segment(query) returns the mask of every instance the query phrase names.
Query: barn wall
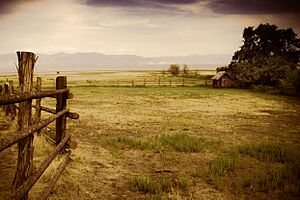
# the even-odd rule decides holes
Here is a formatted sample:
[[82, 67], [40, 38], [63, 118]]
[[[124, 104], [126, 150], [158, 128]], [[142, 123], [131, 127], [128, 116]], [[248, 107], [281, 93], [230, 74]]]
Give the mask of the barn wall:
[[213, 87], [217, 88], [221, 88], [223, 87], [225, 88], [234, 87], [234, 82], [231, 77], [227, 74], [225, 74], [218, 80], [212, 80], [213, 86]]
[[234, 85], [233, 80], [226, 74], [219, 80], [220, 82], [220, 87], [225, 87], [225, 88], [229, 87], [233, 87]]

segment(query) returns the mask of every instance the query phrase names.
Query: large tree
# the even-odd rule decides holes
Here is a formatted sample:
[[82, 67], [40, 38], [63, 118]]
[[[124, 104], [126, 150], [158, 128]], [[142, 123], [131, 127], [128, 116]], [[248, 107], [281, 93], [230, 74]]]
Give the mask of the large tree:
[[298, 73], [297, 66], [299, 66], [300, 56], [300, 40], [291, 28], [285, 29], [279, 29], [276, 25], [264, 24], [260, 24], [256, 29], [253, 27], [248, 27], [243, 30], [243, 44], [239, 50], [234, 53], [231, 63], [226, 68], [219, 68], [219, 70], [226, 70], [243, 86], [258, 85], [258, 84], [262, 85], [279, 86], [282, 81], [285, 77], [291, 71]]

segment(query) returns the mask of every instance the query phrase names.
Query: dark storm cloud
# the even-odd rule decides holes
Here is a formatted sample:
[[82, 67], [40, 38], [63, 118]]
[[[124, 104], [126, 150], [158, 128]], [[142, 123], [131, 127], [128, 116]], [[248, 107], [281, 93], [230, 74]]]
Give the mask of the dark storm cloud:
[[242, 14], [246, 15], [259, 14], [269, 14], [273, 15], [282, 14], [295, 14], [300, 13], [300, 1], [298, 0], [243, 0], [211, 0], [207, 5], [213, 12], [221, 14]]
[[36, 0], [0, 0], [0, 15], [2, 15], [10, 13], [14, 11], [22, 4], [23, 4], [35, 1]]
[[204, 2], [203, 6], [208, 8], [215, 13], [224, 14], [239, 14], [243, 15], [262, 14], [279, 14], [288, 13], [295, 14], [300, 13], [300, 0], [82, 0], [82, 3], [91, 6], [101, 6], [124, 7], [133, 7], [156, 8], [167, 8], [172, 5], [192, 5], [199, 2]]
[[173, 5], [171, 4], [177, 5], [197, 3], [200, 0], [84, 0], [83, 3], [92, 6], [105, 6], [124, 7], [160, 7], [166, 5]]
[[85, 0], [87, 1], [83, 1], [83, 3], [88, 5], [91, 6], [134, 6], [141, 5], [137, 2], [139, 1], [129, 0], [113, 0], [115, 1], [109, 0]]

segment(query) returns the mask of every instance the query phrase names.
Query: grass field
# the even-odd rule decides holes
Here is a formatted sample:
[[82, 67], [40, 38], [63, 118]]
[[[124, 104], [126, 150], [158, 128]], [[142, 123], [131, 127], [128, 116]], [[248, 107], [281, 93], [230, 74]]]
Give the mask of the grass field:
[[[69, 80], [72, 81], [71, 90], [75, 95], [74, 99], [67, 101], [71, 110], [80, 114], [80, 120], [68, 120], [68, 131], [73, 134], [79, 146], [72, 150], [72, 160], [56, 186], [50, 199], [256, 199], [298, 199], [300, 188], [300, 158], [299, 154], [300, 146], [300, 102], [298, 98], [255, 93], [249, 90], [233, 89], [214, 89], [207, 87], [114, 87], [81, 86], [70, 76]], [[52, 169], [56, 167], [55, 162], [33, 189], [30, 197], [34, 197], [40, 192], [40, 188], [49, 177]], [[47, 152], [50, 147], [46, 146], [42, 137], [36, 137], [36, 148], [35, 152], [41, 152], [37, 159]], [[0, 154], [1, 163], [0, 172], [15, 164], [11, 161], [6, 164], [1, 161], [7, 159], [9, 154], [12, 158], [13, 148]], [[49, 99], [41, 101], [43, 105], [54, 108], [54, 102]], [[97, 75], [93, 74], [89, 80], [94, 80]], [[83, 78], [88, 78], [86, 73]]]
[[[87, 86], [87, 87], [91, 86], [129, 86], [142, 87], [146, 86], [150, 87], [165, 86], [199, 86], [210, 85], [210, 78], [215, 74], [215, 70], [191, 70], [189, 74], [187, 75], [172, 76], [168, 74], [162, 74], [162, 72], [158, 70], [132, 70], [130, 71], [97, 71], [75, 72], [66, 71], [62, 72], [59, 72], [59, 75], [68, 77], [68, 84], [70, 87]], [[34, 75], [39, 76], [43, 78], [43, 83], [44, 87], [55, 87], [55, 79], [57, 75], [56, 72], [49, 72], [45, 73], [38, 73]], [[7, 74], [5, 75], [0, 75], [0, 80], [4, 81], [7, 80], [12, 80], [16, 83], [18, 82], [16, 74]]]

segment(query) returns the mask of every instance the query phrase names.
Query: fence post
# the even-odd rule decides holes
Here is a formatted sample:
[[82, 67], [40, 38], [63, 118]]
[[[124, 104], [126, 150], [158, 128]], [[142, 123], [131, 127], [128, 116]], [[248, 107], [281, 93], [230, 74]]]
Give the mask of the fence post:
[[160, 78], [159, 76], [158, 83], [159, 88], [160, 86]]
[[0, 94], [2, 94], [3, 90], [3, 84], [1, 80], [0, 85]]
[[[65, 136], [66, 124], [66, 115], [63, 115], [57, 119], [56, 120], [56, 145], [58, 145]], [[64, 109], [66, 109], [67, 99], [67, 93], [63, 93], [58, 95], [57, 94], [56, 113], [57, 113], [63, 110]], [[67, 88], [67, 77], [65, 76], [60, 76], [56, 78], [56, 89], [63, 89]]]
[[134, 87], [134, 80], [132, 80], [132, 87]]
[[[4, 85], [4, 94], [9, 94], [9, 86], [7, 82], [5, 82]], [[4, 105], [5, 115], [6, 116], [10, 115], [9, 114], [10, 105]]]
[[[9, 112], [11, 115], [11, 120], [13, 121], [15, 119], [16, 113], [16, 106], [15, 104], [12, 104], [8, 105]], [[8, 93], [10, 94], [14, 93], [14, 90], [13, 81], [9, 81], [8, 88]]]
[[[36, 123], [39, 123], [41, 118], [41, 99], [36, 99], [35, 117], [35, 119]], [[37, 77], [36, 87], [36, 91], [41, 91], [42, 82], [42, 78], [41, 77]], [[37, 134], [40, 134], [41, 132], [41, 130], [39, 130], [38, 129]]]
[[[34, 151], [33, 142], [34, 136], [32, 135], [18, 142], [18, 156], [17, 167], [15, 175], [13, 182], [13, 189], [15, 190], [22, 185], [25, 180], [32, 174], [33, 168], [33, 155]], [[20, 92], [30, 92], [32, 89], [33, 76], [34, 66], [37, 60], [37, 58], [35, 54], [31, 52], [17, 52], [18, 60], [18, 70], [19, 78]], [[32, 105], [31, 107], [32, 100], [28, 100], [19, 104], [18, 121], [19, 130], [26, 128], [30, 126], [31, 113]], [[21, 199], [25, 200], [28, 198], [28, 194], [25, 194]]]
[[146, 87], [146, 78], [144, 78], [144, 87]]
[[[0, 94], [4, 93], [3, 92], [3, 82], [1, 80], [0, 85]], [[6, 106], [0, 106], [0, 109], [1, 107], [4, 111], [5, 107]]]
[[185, 79], [183, 78], [182, 86], [185, 86]]
[[172, 87], [172, 83], [171, 79], [169, 79], [170, 85], [170, 87]]

